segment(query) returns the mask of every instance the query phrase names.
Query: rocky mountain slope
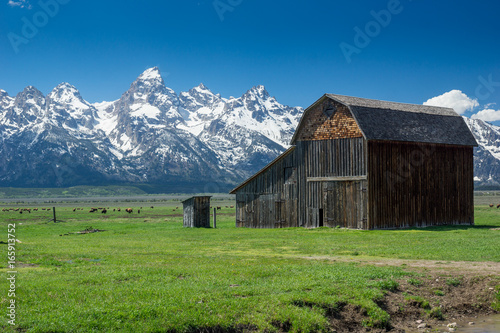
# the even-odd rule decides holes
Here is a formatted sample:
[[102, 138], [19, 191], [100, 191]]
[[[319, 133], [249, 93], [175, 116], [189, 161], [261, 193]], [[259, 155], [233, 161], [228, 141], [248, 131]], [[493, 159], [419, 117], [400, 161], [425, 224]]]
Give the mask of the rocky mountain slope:
[[[31, 85], [13, 97], [0, 89], [0, 187], [58, 187], [80, 185], [126, 184], [154, 184], [162, 191], [216, 192], [225, 191], [260, 169], [286, 149], [303, 111], [300, 107], [283, 106], [261, 86], [254, 87], [238, 98], [224, 98], [219, 94], [215, 94], [202, 84], [178, 95], [165, 84], [157, 67], [143, 72], [117, 101], [91, 104], [84, 100], [76, 88], [68, 83], [59, 84], [46, 96]], [[475, 180], [477, 185], [500, 185], [500, 128], [479, 120], [464, 118], [480, 145], [475, 151]]]
[[479, 119], [472, 119], [463, 117], [477, 141], [478, 147], [474, 149], [474, 179], [476, 186], [500, 186], [500, 127], [490, 124]]
[[91, 104], [86, 102], [75, 87], [63, 82], [46, 96], [33, 87], [28, 87], [15, 97], [11, 97], [4, 91], [0, 91], [0, 186], [35, 187], [137, 183], [161, 185], [165, 191], [224, 191], [261, 168], [285, 149], [302, 112], [302, 108], [293, 108], [281, 105], [261, 86], [252, 88], [239, 98], [225, 99], [201, 85], [178, 95], [165, 85], [158, 68], [151, 68], [142, 73], [118, 101]]

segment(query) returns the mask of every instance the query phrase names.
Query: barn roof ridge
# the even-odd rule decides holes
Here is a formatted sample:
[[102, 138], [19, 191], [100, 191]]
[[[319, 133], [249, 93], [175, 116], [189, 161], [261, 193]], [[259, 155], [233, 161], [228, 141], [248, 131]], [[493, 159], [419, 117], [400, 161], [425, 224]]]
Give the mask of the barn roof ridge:
[[375, 100], [363, 98], [332, 94], [325, 94], [305, 110], [301, 118], [290, 143], [292, 145], [296, 143], [299, 132], [309, 111], [327, 98], [344, 105], [348, 108], [366, 140], [373, 140], [430, 143], [454, 145], [477, 146], [477, 143], [462, 117], [451, 108]]
[[452, 108], [419, 104], [404, 103], [371, 99], [356, 97], [333, 94], [324, 94], [328, 97], [348, 106], [366, 107], [380, 109], [408, 112], [425, 113], [439, 115], [461, 117]]

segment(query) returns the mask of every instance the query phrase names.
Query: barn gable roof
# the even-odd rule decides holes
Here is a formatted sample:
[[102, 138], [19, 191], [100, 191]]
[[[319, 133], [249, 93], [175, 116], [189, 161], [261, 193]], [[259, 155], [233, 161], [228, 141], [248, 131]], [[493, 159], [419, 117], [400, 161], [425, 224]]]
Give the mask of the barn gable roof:
[[351, 112], [362, 132], [366, 140], [400, 141], [472, 146], [478, 145], [462, 117], [457, 114], [453, 109], [449, 108], [391, 102], [331, 94], [326, 94], [305, 111], [290, 144], [294, 144], [297, 139], [297, 135], [305, 117], [310, 109], [327, 98], [331, 99], [347, 106]]
[[275, 164], [282, 159], [287, 156], [295, 150], [296, 146], [292, 146], [289, 148], [284, 152], [272, 161], [259, 171], [255, 174], [229, 192], [230, 194], [234, 194], [239, 190], [244, 187], [253, 180], [260, 175], [266, 171]]

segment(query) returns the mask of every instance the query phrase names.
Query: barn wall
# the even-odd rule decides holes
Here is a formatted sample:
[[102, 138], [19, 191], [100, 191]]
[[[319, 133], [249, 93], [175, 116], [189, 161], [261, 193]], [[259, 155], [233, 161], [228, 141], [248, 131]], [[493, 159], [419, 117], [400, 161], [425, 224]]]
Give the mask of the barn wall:
[[376, 229], [418, 227], [451, 224], [473, 224], [473, 147], [426, 144], [369, 141], [368, 146], [368, 153], [369, 229]]
[[[298, 211], [299, 226], [314, 227], [320, 226], [320, 213], [322, 212], [323, 219], [325, 227], [329, 217], [331, 224], [335, 223], [328, 207], [325, 207], [325, 196], [329, 186], [348, 188], [350, 182], [366, 179], [366, 141], [362, 138], [343, 139], [312, 141], [298, 141], [296, 150], [298, 165], [298, 188], [299, 196]], [[338, 197], [340, 204], [336, 209], [341, 209], [347, 204], [352, 205], [352, 203]], [[366, 196], [362, 196], [363, 202], [358, 203], [360, 211], [367, 208]], [[353, 220], [345, 223], [351, 225], [358, 225], [358, 221]], [[333, 178], [336, 185], [331, 185]], [[330, 202], [334, 200], [330, 194]]]
[[297, 168], [295, 151], [293, 151], [272, 165], [243, 187], [236, 192], [236, 227], [265, 228], [293, 227], [297, 226], [297, 203], [298, 199], [297, 184]]

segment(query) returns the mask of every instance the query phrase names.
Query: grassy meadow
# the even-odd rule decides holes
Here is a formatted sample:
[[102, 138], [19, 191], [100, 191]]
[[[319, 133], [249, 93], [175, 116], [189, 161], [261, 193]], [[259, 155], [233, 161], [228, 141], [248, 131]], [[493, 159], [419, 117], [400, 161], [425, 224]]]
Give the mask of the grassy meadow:
[[[7, 332], [170, 332], [219, 331], [329, 331], [328, 317], [340, 307], [350, 303], [367, 311], [364, 326], [383, 327], [389, 324], [390, 317], [378, 304], [387, 291], [397, 288], [399, 281], [411, 281], [416, 275], [403, 267], [363, 265], [356, 259], [367, 258], [422, 259], [445, 261], [500, 261], [500, 231], [490, 230], [500, 227], [500, 209], [476, 206], [476, 226], [465, 226], [385, 231], [363, 231], [325, 228], [253, 229], [235, 228], [234, 208], [229, 208], [231, 202], [213, 203], [222, 207], [217, 216], [217, 229], [188, 229], [182, 227], [182, 206], [178, 201], [151, 208], [145, 202], [139, 215], [134, 205], [134, 213], [116, 212], [113, 203], [106, 203], [108, 214], [89, 213], [89, 208], [73, 211], [73, 207], [57, 207], [58, 223], [49, 222], [53, 213], [43, 210], [19, 213], [14, 211], [0, 212], [1, 241], [7, 242], [8, 224], [15, 224], [17, 266], [16, 291], [16, 327], [9, 326], [7, 316], [1, 315], [0, 328]], [[9, 284], [6, 279], [0, 279], [0, 305], [2, 314], [7, 314]], [[0, 264], [3, 277], [8, 275], [7, 259]], [[99, 229], [103, 232], [83, 234], [75, 233], [89, 229]], [[7, 258], [7, 244], [3, 246]]]

